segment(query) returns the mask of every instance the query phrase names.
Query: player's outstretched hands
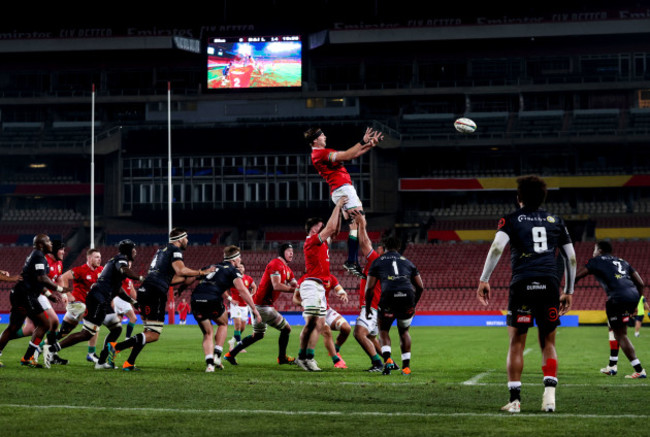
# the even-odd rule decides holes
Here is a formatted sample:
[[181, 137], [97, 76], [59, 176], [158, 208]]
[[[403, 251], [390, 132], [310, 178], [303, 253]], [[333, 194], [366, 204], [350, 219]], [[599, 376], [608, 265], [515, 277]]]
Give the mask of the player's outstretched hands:
[[338, 207], [341, 208], [343, 207], [348, 200], [348, 197], [346, 196], [342, 196], [339, 200], [337, 204]]
[[486, 306], [489, 304], [490, 292], [490, 286], [488, 282], [480, 281], [479, 284], [477, 291], [477, 297], [480, 303]]
[[564, 315], [570, 310], [572, 303], [572, 295], [563, 293], [560, 297], [560, 302], [559, 313], [560, 315]]
[[363, 138], [363, 144], [364, 148], [370, 148], [375, 146], [384, 139], [383, 135], [380, 131], [376, 131], [369, 127], [365, 131]]

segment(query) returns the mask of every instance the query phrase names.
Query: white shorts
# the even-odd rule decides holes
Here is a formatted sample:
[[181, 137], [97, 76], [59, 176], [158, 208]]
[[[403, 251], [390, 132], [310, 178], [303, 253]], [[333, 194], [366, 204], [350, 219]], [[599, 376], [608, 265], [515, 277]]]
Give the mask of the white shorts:
[[357, 194], [356, 190], [353, 185], [347, 184], [334, 190], [331, 195], [331, 198], [335, 206], [343, 195], [348, 197], [347, 201], [344, 205], [343, 209], [347, 210], [352, 209], [357, 207], [361, 208], [362, 204], [360, 199]]
[[49, 300], [45, 295], [41, 294], [38, 298], [38, 301], [41, 305], [43, 309], [43, 310], [47, 311], [47, 310], [52, 308], [52, 306]]
[[86, 309], [85, 303], [78, 301], [67, 303], [66, 308], [66, 313], [63, 319], [74, 320], [78, 323], [82, 318], [85, 313]]
[[238, 318], [247, 321], [248, 319], [249, 308], [247, 305], [243, 306], [238, 305], [238, 304], [234, 302], [230, 304], [230, 317], [233, 319]]
[[314, 280], [306, 279], [300, 286], [300, 295], [302, 303], [302, 307], [304, 308], [303, 317], [307, 318], [308, 316], [325, 317], [327, 309], [324, 285]]
[[123, 315], [132, 310], [134, 310], [133, 309], [132, 305], [128, 302], [125, 301], [119, 297], [115, 297], [113, 301], [115, 312], [118, 314]]
[[338, 312], [330, 307], [326, 309], [325, 323], [333, 330], [339, 330], [334, 325], [335, 320], [341, 316]]
[[366, 319], [366, 312], [365, 307], [362, 307], [359, 315], [356, 320], [356, 324], [363, 327], [368, 330], [369, 334], [374, 336], [378, 336], [378, 327], [377, 318], [378, 314], [377, 309], [371, 308], [371, 319]]

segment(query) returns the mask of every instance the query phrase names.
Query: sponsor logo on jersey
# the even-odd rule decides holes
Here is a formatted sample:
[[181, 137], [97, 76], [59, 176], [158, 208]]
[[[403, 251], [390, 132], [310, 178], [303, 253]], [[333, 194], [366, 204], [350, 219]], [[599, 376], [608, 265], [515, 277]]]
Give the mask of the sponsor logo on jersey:
[[548, 216], [547, 219], [548, 222], [551, 223], [555, 223], [556, 220], [555, 219], [553, 216]]
[[529, 221], [541, 221], [545, 220], [545, 218], [537, 217], [533, 217], [527, 216], [522, 214], [517, 217], [518, 222]]

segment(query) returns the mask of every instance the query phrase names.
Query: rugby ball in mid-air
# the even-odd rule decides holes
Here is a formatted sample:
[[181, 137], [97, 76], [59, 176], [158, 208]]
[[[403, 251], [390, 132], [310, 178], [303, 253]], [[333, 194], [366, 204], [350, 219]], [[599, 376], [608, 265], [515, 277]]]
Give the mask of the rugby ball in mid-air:
[[468, 118], [460, 118], [454, 121], [454, 125], [455, 129], [459, 132], [464, 134], [473, 133], [476, 131], [477, 127], [476, 123], [472, 120]]

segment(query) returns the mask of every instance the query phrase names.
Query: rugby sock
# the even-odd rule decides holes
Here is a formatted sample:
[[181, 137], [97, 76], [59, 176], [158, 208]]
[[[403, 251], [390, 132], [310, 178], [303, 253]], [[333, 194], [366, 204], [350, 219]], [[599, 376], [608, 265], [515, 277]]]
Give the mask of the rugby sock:
[[215, 344], [214, 351], [214, 353], [219, 359], [222, 355], [223, 351], [223, 347], [216, 345]]
[[125, 333], [126, 338], [127, 338], [131, 337], [135, 326], [136, 325], [132, 322], [128, 322], [126, 330], [126, 335]]
[[542, 366], [544, 387], [553, 387], [557, 386], [557, 359], [550, 358], [546, 360], [546, 364]]
[[61, 339], [62, 338], [69, 333], [74, 329], [74, 325], [64, 320], [61, 325], [58, 333], [57, 334], [57, 339]]
[[237, 330], [235, 330], [233, 336], [238, 344], [241, 340], [241, 331]]
[[610, 367], [616, 365], [617, 365], [619, 352], [619, 344], [616, 340], [613, 332], [609, 330], [609, 340], [610, 352], [609, 365]]
[[636, 359], [630, 362], [636, 372], [640, 373], [643, 371], [643, 367], [641, 364], [639, 359]]
[[404, 353], [401, 355], [402, 365], [403, 368], [408, 368], [410, 367], [410, 363], [411, 353], [409, 352], [405, 353]]
[[25, 354], [23, 358], [26, 361], [30, 360], [38, 349], [41, 339], [36, 338], [33, 342], [31, 341], [30, 340], [29, 345]]
[[116, 345], [116, 350], [123, 350], [123, 348], [119, 348], [118, 346], [126, 343], [130, 340], [135, 339], [135, 343], [132, 347], [131, 353], [127, 361], [130, 365], [135, 365], [135, 361], [140, 352], [142, 351], [146, 344], [146, 339], [143, 333], [141, 333], [123, 342]]
[[88, 352], [89, 356], [91, 354], [95, 354], [96, 350], [96, 347], [94, 346], [88, 346]]
[[521, 400], [521, 382], [519, 381], [508, 381], [508, 388], [510, 396], [510, 402], [512, 402], [516, 400]]
[[348, 261], [354, 263], [358, 263], [358, 259], [359, 243], [357, 233], [359, 232], [355, 229], [356, 230], [350, 230], [348, 240]]
[[283, 359], [286, 355], [287, 348], [289, 340], [290, 332], [289, 330], [282, 329], [280, 332], [278, 343], [279, 349], [279, 354], [278, 356]]
[[331, 357], [331, 358], [334, 364], [335, 364], [340, 361], [342, 360], [337, 356], [339, 355], [334, 355], [332, 356]]
[[315, 355], [315, 350], [313, 349], [309, 349], [308, 347], [305, 352], [305, 358], [308, 359], [314, 359]]
[[14, 338], [16, 339], [20, 338], [25, 337], [25, 335], [23, 331], [22, 326], [16, 333]]
[[341, 345], [337, 344], [335, 344], [335, 349], [337, 353], [339, 353], [341, 348]]
[[[259, 339], [254, 338], [253, 335], [249, 335], [240, 341], [235, 348], [232, 349], [229, 353], [231, 357], [235, 356], [244, 349], [257, 341]], [[285, 346], [285, 350], [286, 352], [286, 348]]]
[[391, 346], [382, 346], [382, 357], [384, 361], [385, 362], [387, 362], [390, 358], [391, 360], [391, 355], [392, 349], [391, 351]]
[[375, 355], [370, 357], [373, 366], [379, 365], [380, 367], [382, 364], [382, 359], [380, 355], [379, 354], [375, 354]]
[[57, 341], [57, 332], [55, 331], [48, 331], [46, 335], [46, 340], [47, 344], [54, 346], [58, 346]]
[[214, 365], [214, 359], [213, 355], [206, 355], [205, 357], [206, 365]]
[[114, 329], [110, 331], [106, 336], [104, 341], [104, 345], [100, 353], [99, 357], [98, 364], [105, 364], [109, 354], [108, 349], [108, 343], [115, 342], [119, 337], [121, 333], [121, 327], [118, 329]]
[[306, 353], [305, 349], [299, 349], [298, 357], [301, 361], [302, 360], [306, 359]]
[[[115, 347], [116, 351], [120, 351], [135, 347], [135, 345], [141, 343], [145, 343], [146, 340], [143, 332], [132, 337], [128, 338], [121, 342], [116, 344]], [[90, 346], [89, 349], [90, 351]]]

